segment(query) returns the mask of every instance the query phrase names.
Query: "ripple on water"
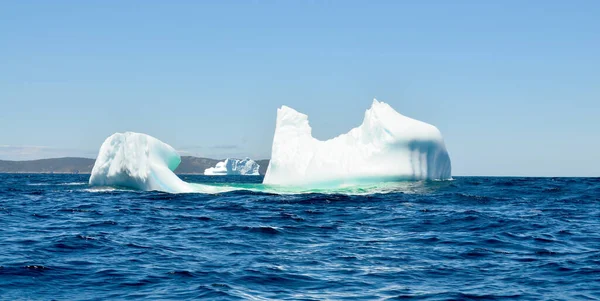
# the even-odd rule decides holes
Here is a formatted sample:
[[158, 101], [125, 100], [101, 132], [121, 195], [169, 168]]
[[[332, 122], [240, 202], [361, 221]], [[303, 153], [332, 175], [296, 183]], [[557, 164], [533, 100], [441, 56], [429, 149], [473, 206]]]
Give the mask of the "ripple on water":
[[[451, 182], [423, 182], [355, 189], [345, 188], [334, 193], [289, 191], [284, 194], [238, 191], [215, 194], [175, 194], [133, 191], [108, 187], [87, 187], [87, 175], [0, 175], [0, 215], [2, 222], [0, 245], [0, 299], [101, 300], [105, 299], [314, 300], [340, 299], [391, 300], [409, 298], [430, 300], [513, 299], [533, 300], [554, 299], [599, 299], [600, 233], [600, 180], [596, 178], [513, 178], [457, 177]], [[261, 184], [255, 179], [246, 183], [243, 177], [217, 179], [185, 175], [188, 181], [255, 188]]]

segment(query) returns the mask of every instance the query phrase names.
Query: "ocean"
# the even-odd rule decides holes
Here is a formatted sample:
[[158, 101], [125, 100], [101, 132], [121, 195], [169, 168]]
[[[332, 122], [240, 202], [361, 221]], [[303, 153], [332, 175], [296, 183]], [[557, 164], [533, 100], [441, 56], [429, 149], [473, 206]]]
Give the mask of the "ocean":
[[[0, 174], [0, 300], [109, 300], [132, 299], [166, 300], [393, 300], [409, 298], [423, 300], [600, 300], [600, 178], [455, 177], [452, 181], [410, 183], [384, 192], [342, 194], [324, 192], [280, 194], [241, 190], [215, 194], [173, 194], [87, 186], [88, 175]], [[186, 182], [259, 187], [262, 177], [231, 177], [181, 176]]]

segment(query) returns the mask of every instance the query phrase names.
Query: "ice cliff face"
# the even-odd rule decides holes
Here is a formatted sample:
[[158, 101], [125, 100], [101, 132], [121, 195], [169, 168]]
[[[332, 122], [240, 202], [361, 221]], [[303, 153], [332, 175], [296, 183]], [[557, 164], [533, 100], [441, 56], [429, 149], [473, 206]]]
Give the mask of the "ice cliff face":
[[204, 172], [205, 175], [259, 175], [259, 164], [252, 160], [248, 158], [242, 160], [238, 159], [233, 159], [229, 158], [224, 161], [217, 163], [215, 167], [208, 168]]
[[371, 108], [367, 110], [362, 124], [347, 133], [326, 141], [320, 141], [312, 137], [307, 115], [302, 114], [289, 107], [283, 106], [278, 110], [276, 126], [272, 149], [271, 159], [263, 184], [305, 186], [332, 186], [394, 180], [451, 179], [451, 162], [440, 131], [434, 126], [402, 115], [385, 103], [374, 100]]

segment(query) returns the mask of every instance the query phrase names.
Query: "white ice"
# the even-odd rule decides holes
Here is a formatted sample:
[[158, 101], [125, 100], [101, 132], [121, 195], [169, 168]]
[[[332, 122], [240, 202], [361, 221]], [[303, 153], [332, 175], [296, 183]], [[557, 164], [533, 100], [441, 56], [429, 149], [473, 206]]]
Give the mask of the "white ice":
[[[146, 191], [219, 193], [239, 189], [245, 189], [277, 193], [326, 192], [355, 193], [350, 187], [366, 187], [367, 191], [390, 190], [383, 184], [400, 180], [451, 179], [451, 163], [441, 134], [435, 126], [403, 116], [395, 111], [387, 104], [374, 100], [372, 107], [366, 111], [363, 123], [347, 133], [326, 141], [320, 141], [312, 137], [307, 116], [285, 106], [278, 110], [275, 134], [273, 142], [271, 160], [262, 186], [246, 184], [232, 185], [205, 185], [184, 182], [173, 172], [181, 161], [179, 154], [169, 145], [149, 135], [130, 132], [113, 134], [105, 140], [101, 147], [89, 181], [90, 186], [105, 186], [129, 188]], [[214, 169], [221, 170], [237, 170], [241, 173], [258, 173], [258, 164], [251, 160], [239, 163], [239, 167], [228, 166], [228, 161], [220, 162]]]
[[219, 193], [239, 189], [231, 186], [220, 186], [189, 183], [182, 181], [174, 172], [181, 161], [180, 155], [169, 145], [149, 135], [131, 132], [116, 133], [107, 138], [101, 146], [89, 180], [90, 186], [113, 187], [119, 187], [147, 191], [160, 191], [174, 193], [196, 192], [205, 193]]
[[347, 133], [326, 141], [320, 141], [312, 137], [307, 115], [298, 112], [284, 105], [278, 110], [275, 133], [273, 141], [271, 159], [263, 183], [273, 185], [326, 187], [374, 182], [402, 180], [451, 179], [451, 162], [440, 131], [434, 126], [399, 114], [388, 104], [374, 100], [370, 109], [366, 110], [362, 124]]
[[235, 159], [229, 158], [224, 161], [217, 163], [215, 167], [208, 168], [204, 172], [205, 175], [259, 175], [259, 164], [252, 160], [248, 158], [242, 160], [240, 159]]
[[180, 155], [169, 145], [149, 135], [131, 132], [113, 134], [105, 140], [101, 147], [90, 177], [89, 184], [93, 186], [116, 186], [148, 191], [155, 190], [169, 192], [189, 192], [193, 191], [189, 184], [181, 180], [173, 172], [181, 162]]

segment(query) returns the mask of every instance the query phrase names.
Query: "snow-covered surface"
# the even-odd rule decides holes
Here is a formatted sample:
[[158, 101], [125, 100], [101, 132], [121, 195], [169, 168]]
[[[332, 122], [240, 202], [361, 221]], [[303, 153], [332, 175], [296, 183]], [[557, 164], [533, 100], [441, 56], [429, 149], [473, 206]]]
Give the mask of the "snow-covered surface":
[[118, 186], [148, 191], [155, 190], [169, 192], [189, 192], [193, 191], [189, 184], [181, 180], [173, 172], [181, 162], [180, 155], [169, 145], [149, 135], [131, 132], [113, 134], [105, 140], [101, 147], [90, 177], [89, 184], [93, 186]]
[[252, 160], [248, 158], [242, 160], [240, 159], [235, 159], [229, 158], [224, 161], [218, 162], [215, 167], [208, 168], [204, 172], [205, 175], [259, 175], [259, 164]]
[[312, 137], [307, 115], [298, 112], [284, 105], [278, 110], [276, 126], [272, 149], [271, 160], [264, 179], [263, 184], [323, 187], [395, 180], [451, 179], [451, 162], [440, 131], [434, 126], [399, 114], [388, 104], [374, 100], [371, 108], [366, 111], [363, 123], [347, 133], [326, 141], [320, 141]]

